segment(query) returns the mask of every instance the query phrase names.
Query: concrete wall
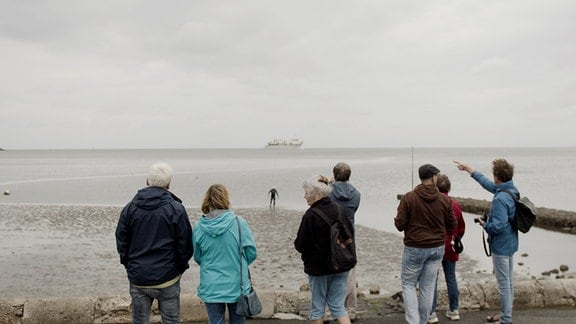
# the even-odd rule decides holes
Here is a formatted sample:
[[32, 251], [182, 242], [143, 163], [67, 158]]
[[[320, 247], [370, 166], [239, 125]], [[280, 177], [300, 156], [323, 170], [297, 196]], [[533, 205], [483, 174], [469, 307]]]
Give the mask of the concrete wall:
[[[89, 323], [130, 323], [130, 296], [113, 296], [112, 297], [56, 298], [21, 299], [0, 300], [0, 324], [61, 324], [72, 323], [76, 324]], [[544, 279], [520, 281], [515, 283], [515, 307], [576, 307], [576, 279]], [[259, 318], [304, 319], [308, 311], [309, 297], [309, 292], [263, 291], [257, 291], [263, 305], [263, 311]], [[482, 282], [461, 284], [460, 291], [460, 303], [462, 309], [494, 309], [499, 307], [499, 300], [496, 281], [487, 280]], [[205, 322], [207, 318], [202, 301], [197, 296], [185, 294], [181, 296], [181, 321], [186, 322]], [[393, 307], [393, 299], [399, 297], [397, 293], [392, 296], [370, 295], [360, 296], [359, 311], [363, 311], [361, 305], [367, 305], [385, 308]], [[153, 306], [152, 323], [161, 323], [156, 302]], [[439, 305], [447, 304], [445, 292], [439, 291]], [[370, 317], [369, 310], [364, 310], [364, 317]], [[401, 301], [397, 302], [401, 308]]]

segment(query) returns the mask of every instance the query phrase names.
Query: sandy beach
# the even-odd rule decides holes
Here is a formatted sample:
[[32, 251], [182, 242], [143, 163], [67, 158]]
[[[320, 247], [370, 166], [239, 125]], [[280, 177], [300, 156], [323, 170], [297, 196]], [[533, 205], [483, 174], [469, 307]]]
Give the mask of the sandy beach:
[[[121, 207], [93, 206], [19, 205], [0, 205], [0, 298], [24, 298], [78, 296], [111, 296], [128, 294], [128, 283], [124, 269], [120, 263], [116, 250], [114, 232]], [[258, 258], [250, 267], [254, 285], [257, 289], [276, 290], [299, 290], [301, 286], [307, 283], [299, 253], [293, 249], [293, 242], [304, 210], [278, 210], [274, 213], [268, 208], [256, 209], [235, 209], [236, 213], [247, 219], [254, 234], [257, 246]], [[400, 263], [403, 246], [402, 236], [357, 225], [357, 250], [358, 256], [357, 275], [359, 290], [380, 289], [381, 295], [389, 295], [400, 291]], [[473, 280], [492, 275], [476, 270], [476, 262], [464, 254], [457, 268], [460, 280]], [[190, 268], [182, 278], [182, 293], [195, 293], [198, 282], [198, 266], [191, 260]], [[193, 225], [200, 214], [198, 209], [187, 209]]]

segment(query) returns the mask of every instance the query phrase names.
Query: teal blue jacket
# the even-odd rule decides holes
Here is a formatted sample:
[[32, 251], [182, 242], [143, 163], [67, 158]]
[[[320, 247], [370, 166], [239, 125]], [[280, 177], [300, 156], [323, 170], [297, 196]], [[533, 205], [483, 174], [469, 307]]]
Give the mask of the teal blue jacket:
[[256, 247], [253, 234], [246, 221], [230, 210], [215, 210], [206, 215], [202, 215], [193, 228], [194, 261], [200, 266], [200, 280], [197, 292], [198, 297], [205, 302], [212, 303], [234, 303], [238, 301], [240, 294], [240, 261], [237, 216], [239, 221], [242, 235], [242, 245], [244, 257], [242, 261], [243, 291], [247, 294], [251, 286], [248, 277], [248, 267], [257, 257]]

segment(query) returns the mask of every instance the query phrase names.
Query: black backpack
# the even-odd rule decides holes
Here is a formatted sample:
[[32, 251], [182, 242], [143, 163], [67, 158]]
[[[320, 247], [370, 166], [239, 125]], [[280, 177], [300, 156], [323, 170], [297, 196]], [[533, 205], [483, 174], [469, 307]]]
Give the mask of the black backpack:
[[[338, 220], [332, 223], [328, 217], [320, 210], [316, 208], [311, 209], [315, 212], [330, 226], [330, 237], [331, 243], [329, 261], [329, 266], [334, 273], [338, 273], [347, 271], [355, 267], [357, 260], [355, 248], [355, 243], [352, 235], [350, 231], [343, 221], [342, 217], [341, 206], [337, 203], [333, 203], [336, 205], [338, 212]], [[349, 239], [341, 238], [341, 232], [344, 231]]]
[[536, 208], [532, 202], [526, 197], [522, 197], [519, 193], [516, 197], [511, 191], [507, 190], [502, 190], [510, 195], [514, 199], [516, 207], [515, 216], [511, 223], [513, 228], [523, 233], [527, 233], [535, 222], [537, 217], [536, 212]]

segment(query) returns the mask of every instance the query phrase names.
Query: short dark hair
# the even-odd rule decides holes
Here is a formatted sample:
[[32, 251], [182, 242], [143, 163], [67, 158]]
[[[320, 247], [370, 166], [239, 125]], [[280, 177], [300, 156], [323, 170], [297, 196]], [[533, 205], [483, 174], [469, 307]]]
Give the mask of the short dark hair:
[[499, 179], [500, 181], [505, 182], [512, 180], [514, 173], [514, 165], [508, 162], [507, 160], [503, 159], [496, 159], [492, 162], [493, 168], [493, 175]]
[[436, 185], [441, 193], [449, 193], [451, 189], [451, 183], [447, 175], [443, 174], [438, 174], [437, 179]]
[[344, 181], [349, 181], [351, 173], [351, 169], [349, 165], [347, 163], [343, 162], [338, 162], [333, 168], [333, 172], [334, 180], [337, 181], [341, 181], [346, 182]]

